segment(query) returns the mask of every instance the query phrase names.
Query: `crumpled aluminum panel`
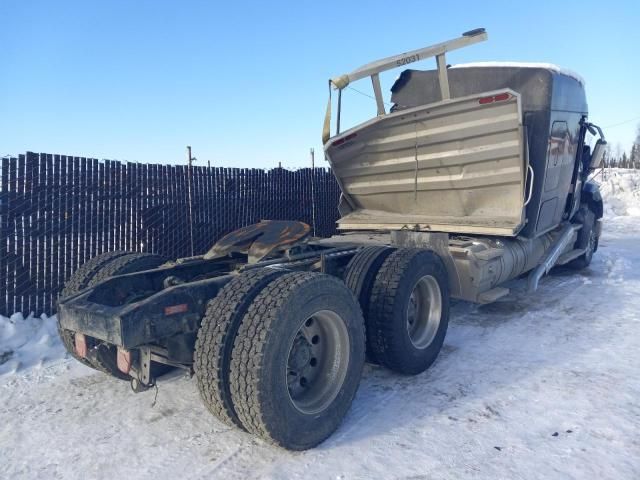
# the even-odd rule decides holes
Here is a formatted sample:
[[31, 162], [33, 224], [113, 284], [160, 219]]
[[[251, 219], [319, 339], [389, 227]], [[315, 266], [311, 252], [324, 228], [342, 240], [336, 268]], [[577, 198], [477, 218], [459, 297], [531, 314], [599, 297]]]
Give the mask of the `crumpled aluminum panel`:
[[[523, 220], [526, 164], [524, 149], [519, 95], [508, 89], [398, 111], [373, 119], [330, 139], [325, 146], [325, 151], [343, 192], [347, 212], [339, 221], [339, 228], [348, 230], [377, 229], [409, 229], [514, 236], [522, 226]], [[506, 93], [507, 100], [480, 103], [480, 99]]]

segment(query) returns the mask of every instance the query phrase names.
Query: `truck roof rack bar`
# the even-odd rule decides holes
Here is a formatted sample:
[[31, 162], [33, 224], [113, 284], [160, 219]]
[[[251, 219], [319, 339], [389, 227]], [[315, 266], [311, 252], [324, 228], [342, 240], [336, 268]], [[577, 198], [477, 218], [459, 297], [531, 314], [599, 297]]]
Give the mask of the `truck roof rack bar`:
[[373, 76], [387, 70], [405, 66], [411, 63], [433, 57], [436, 57], [438, 62], [439, 78], [445, 80], [447, 92], [448, 90], [448, 78], [446, 72], [446, 68], [445, 53], [450, 51], [468, 46], [488, 39], [485, 29], [481, 28], [464, 33], [460, 37], [430, 46], [375, 61], [362, 66], [348, 74], [343, 75], [330, 79], [337, 89], [343, 89], [349, 84], [368, 76]]
[[[329, 79], [329, 100], [325, 117], [322, 137], [324, 145], [330, 137], [331, 107], [331, 90], [332, 86], [340, 91], [345, 88], [351, 83], [366, 77], [371, 77], [377, 108], [377, 115], [385, 115], [385, 111], [379, 77], [379, 73], [430, 58], [436, 57], [441, 96], [442, 100], [450, 98], [450, 93], [446, 60], [445, 56], [446, 52], [454, 50], [487, 40], [488, 36], [484, 28], [479, 28], [463, 33], [460, 37], [430, 46], [371, 62], [349, 73]], [[336, 134], [340, 133], [338, 127]]]

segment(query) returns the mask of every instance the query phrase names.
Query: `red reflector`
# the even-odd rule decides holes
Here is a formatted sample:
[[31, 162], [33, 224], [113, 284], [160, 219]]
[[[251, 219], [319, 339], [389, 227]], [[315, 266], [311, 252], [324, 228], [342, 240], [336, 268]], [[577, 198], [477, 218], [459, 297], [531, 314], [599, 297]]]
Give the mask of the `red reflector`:
[[75, 353], [82, 358], [86, 358], [87, 354], [87, 343], [85, 335], [80, 333], [75, 333], [74, 340]]
[[479, 104], [487, 104], [495, 102], [500, 101], [508, 100], [511, 96], [510, 94], [505, 92], [505, 93], [498, 94], [494, 96], [484, 97], [479, 99]]
[[177, 305], [169, 306], [164, 308], [164, 313], [166, 316], [175, 314], [179, 313], [183, 313], [188, 311], [188, 305], [186, 304], [179, 304]]
[[128, 374], [131, 368], [131, 352], [118, 346], [117, 353], [117, 366], [120, 371], [126, 374]]
[[337, 140], [334, 142], [333, 142], [331, 146], [333, 147], [341, 145], [351, 140], [357, 136], [357, 133], [353, 133], [348, 135], [347, 136]]

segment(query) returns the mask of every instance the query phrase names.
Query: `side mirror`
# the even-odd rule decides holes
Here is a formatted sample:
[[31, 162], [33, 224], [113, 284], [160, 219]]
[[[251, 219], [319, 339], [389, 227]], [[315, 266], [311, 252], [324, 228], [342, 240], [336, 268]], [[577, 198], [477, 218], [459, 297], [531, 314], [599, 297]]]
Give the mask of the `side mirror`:
[[595, 170], [601, 166], [607, 143], [606, 140], [598, 139], [594, 147], [589, 166], [589, 170]]

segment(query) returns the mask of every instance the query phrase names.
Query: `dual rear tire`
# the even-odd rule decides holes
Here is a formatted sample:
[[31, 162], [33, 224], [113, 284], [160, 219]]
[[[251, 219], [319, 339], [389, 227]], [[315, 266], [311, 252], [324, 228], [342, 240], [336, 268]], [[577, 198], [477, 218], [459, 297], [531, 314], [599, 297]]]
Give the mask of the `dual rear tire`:
[[420, 373], [433, 364], [442, 347], [448, 326], [449, 312], [449, 292], [447, 272], [442, 260], [431, 250], [402, 248], [396, 250], [386, 247], [366, 247], [356, 254], [347, 267], [345, 277], [346, 283], [358, 297], [365, 314], [368, 360], [380, 364], [398, 373], [412, 375]]
[[415, 374], [423, 371], [433, 363], [442, 345], [448, 324], [448, 285], [445, 267], [435, 253], [426, 250], [371, 247], [361, 250], [352, 260], [345, 273], [346, 284], [332, 276], [311, 272], [290, 272], [267, 268], [244, 272], [234, 278], [209, 302], [199, 330], [195, 350], [194, 365], [200, 396], [209, 410], [226, 424], [238, 427], [289, 450], [302, 450], [313, 447], [328, 437], [339, 425], [350, 406], [358, 388], [365, 358], [365, 349], [375, 361], [400, 373]]
[[302, 450], [313, 447], [328, 437], [338, 426], [349, 408], [357, 390], [364, 363], [365, 341], [364, 324], [360, 308], [353, 295], [340, 280], [328, 275], [309, 272], [289, 272], [263, 270], [243, 273], [229, 282], [210, 303], [198, 334], [195, 355], [195, 368], [200, 395], [208, 409], [226, 423], [238, 426], [275, 444], [291, 450]]

